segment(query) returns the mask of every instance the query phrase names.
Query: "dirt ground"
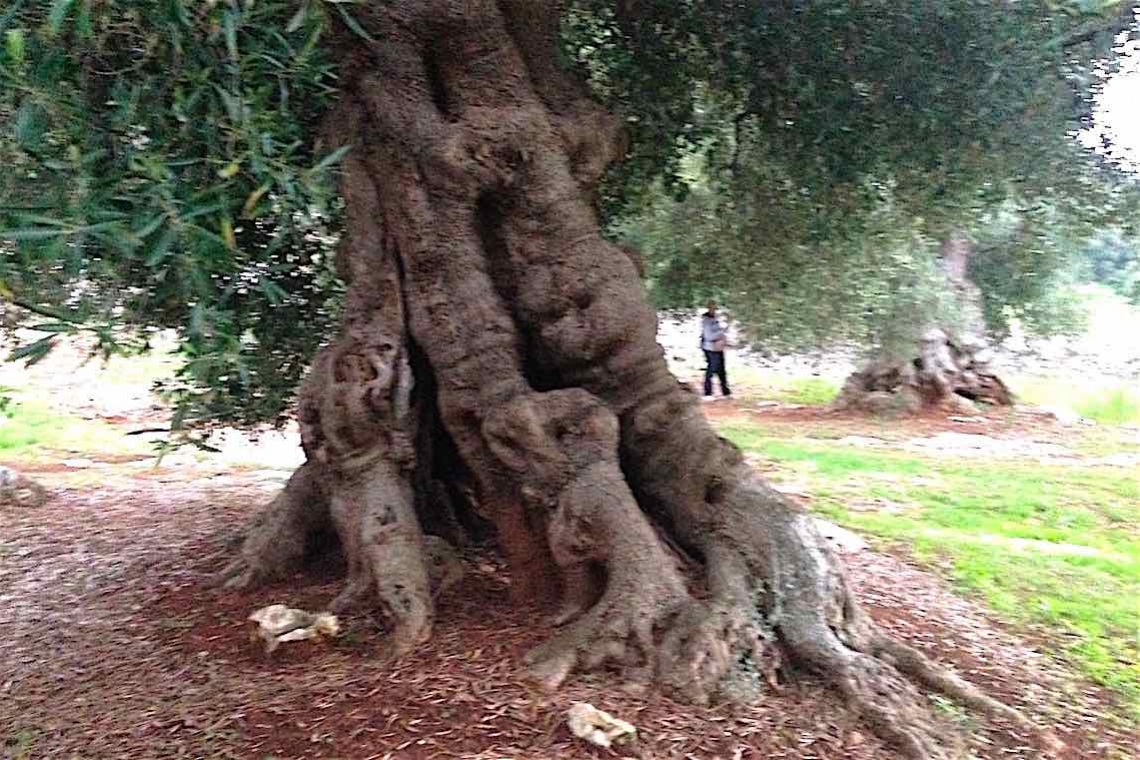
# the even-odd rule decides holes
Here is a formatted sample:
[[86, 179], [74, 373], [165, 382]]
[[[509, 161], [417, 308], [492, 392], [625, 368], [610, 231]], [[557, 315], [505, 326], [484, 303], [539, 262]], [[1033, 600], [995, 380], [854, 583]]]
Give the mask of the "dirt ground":
[[[579, 678], [556, 696], [536, 692], [521, 679], [521, 653], [550, 633], [538, 623], [539, 611], [515, 608], [507, 602], [508, 578], [494, 555], [478, 551], [467, 557], [468, 578], [441, 599], [435, 636], [429, 646], [398, 662], [385, 658], [377, 620], [351, 620], [346, 634], [333, 644], [288, 644], [268, 658], [249, 642], [246, 616], [255, 608], [275, 601], [318, 610], [338, 591], [335, 566], [317, 566], [283, 584], [249, 593], [219, 593], [207, 587], [208, 576], [220, 567], [225, 544], [282, 483], [286, 470], [219, 471], [205, 465], [156, 468], [121, 461], [79, 469], [57, 462], [20, 467], [54, 490], [54, 498], [41, 509], [0, 512], [0, 755], [23, 758], [585, 758], [791, 758], [827, 760], [895, 757], [810, 677], [788, 684], [758, 705], [697, 708], [621, 687], [612, 677]], [[845, 560], [863, 599], [878, 622], [1053, 730], [1066, 745], [1065, 758], [1133, 758], [1140, 736], [1111, 724], [1110, 694], [1080, 681], [1025, 639], [1013, 636], [979, 607], [952, 594], [942, 582], [894, 557], [848, 547]], [[955, 706], [936, 701], [935, 709], [969, 735], [973, 755], [984, 758], [1046, 757], [1039, 738], [961, 713]], [[616, 753], [589, 747], [569, 735], [564, 713], [573, 701], [587, 701], [637, 725], [640, 741]], [[811, 422], [801, 411], [773, 415], [773, 422], [797, 426]], [[711, 404], [710, 416], [741, 413], [727, 404]], [[827, 424], [863, 431], [855, 420], [830, 419]]]

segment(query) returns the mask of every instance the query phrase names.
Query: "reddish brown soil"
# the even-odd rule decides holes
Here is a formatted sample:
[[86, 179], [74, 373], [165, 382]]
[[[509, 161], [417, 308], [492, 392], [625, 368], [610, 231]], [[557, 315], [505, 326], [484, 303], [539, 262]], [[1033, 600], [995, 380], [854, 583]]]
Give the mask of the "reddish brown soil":
[[[811, 678], [790, 684], [757, 706], [701, 709], [622, 689], [612, 677], [580, 678], [558, 695], [538, 694], [520, 678], [520, 654], [547, 634], [536, 613], [507, 604], [508, 580], [492, 555], [473, 555], [466, 581], [441, 600], [436, 634], [428, 647], [399, 662], [383, 657], [383, 636], [375, 621], [355, 620], [336, 644], [288, 644], [268, 658], [249, 643], [246, 615], [257, 606], [278, 601], [314, 610], [338, 590], [334, 567], [323, 567], [278, 586], [248, 594], [212, 592], [205, 584], [225, 543], [275, 486], [243, 476], [213, 477], [204, 472], [181, 471], [169, 479], [124, 477], [88, 493], [62, 490], [42, 509], [0, 513], [0, 735], [7, 756], [29, 758], [319, 758], [751, 758], [852, 759], [894, 757]], [[981, 609], [950, 594], [940, 581], [893, 558], [861, 551], [847, 557], [853, 578], [876, 618], [889, 629], [954, 666], [1004, 700], [1020, 706], [1067, 741], [1070, 758], [1124, 757], [1140, 738], [1109, 726], [1109, 698], [1099, 690], [1074, 681], [1055, 663], [989, 620]], [[567, 733], [565, 708], [581, 699], [637, 724], [642, 736], [637, 746], [617, 754], [586, 746]], [[967, 717], [960, 719], [980, 758], [1041, 757], [1036, 738]], [[51, 487], [51, 473], [41, 469], [36, 476]]]
[[805, 429], [815, 430], [823, 437], [850, 435], [870, 435], [903, 438], [927, 436], [946, 431], [984, 434], [996, 437], [1025, 437], [1029, 435], [1041, 440], [1066, 440], [1072, 437], [1072, 430], [1060, 426], [1046, 415], [1021, 409], [999, 409], [976, 415], [949, 415], [941, 410], [895, 418], [877, 418], [851, 411], [836, 411], [824, 406], [802, 406], [718, 399], [704, 404], [702, 408], [710, 419], [719, 420], [741, 416], [774, 427], [799, 428], [802, 435]]

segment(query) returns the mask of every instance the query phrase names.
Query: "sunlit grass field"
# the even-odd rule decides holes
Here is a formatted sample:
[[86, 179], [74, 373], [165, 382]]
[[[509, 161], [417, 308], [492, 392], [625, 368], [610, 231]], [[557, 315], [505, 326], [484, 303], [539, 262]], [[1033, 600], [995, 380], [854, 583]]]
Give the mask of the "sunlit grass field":
[[1119, 692], [1132, 720], [1140, 721], [1140, 473], [1127, 468], [925, 456], [883, 449], [869, 450], [817, 439], [789, 438], [782, 428], [778, 438], [758, 423], [734, 419], [720, 423], [721, 432], [746, 450], [776, 464], [776, 478], [790, 480], [811, 494], [813, 509], [831, 519], [948, 576], [959, 590], [978, 596], [1005, 619], [1042, 630], [1056, 651], [1094, 680]]

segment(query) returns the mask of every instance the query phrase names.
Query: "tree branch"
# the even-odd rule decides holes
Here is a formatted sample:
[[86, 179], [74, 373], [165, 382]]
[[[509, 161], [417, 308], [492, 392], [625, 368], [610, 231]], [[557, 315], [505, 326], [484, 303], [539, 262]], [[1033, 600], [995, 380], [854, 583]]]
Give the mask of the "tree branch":
[[1114, 36], [1119, 33], [1137, 25], [1135, 4], [1134, 0], [1124, 0], [1118, 4], [1117, 8], [1110, 14], [1102, 16], [1085, 27], [1062, 38], [1059, 44], [1062, 49], [1067, 49], [1075, 46], [1093, 41], [1097, 35], [1107, 32]]
[[81, 323], [76, 319], [65, 314], [46, 307], [36, 305], [23, 299], [11, 294], [5, 294], [3, 297], [4, 302], [32, 313], [47, 318], [54, 319], [77, 326], [81, 326]]
[[745, 110], [737, 114], [733, 119], [733, 150], [730, 162], [730, 171], [734, 177], [739, 169], [739, 164], [742, 138], [741, 134], [744, 121], [754, 114], [750, 108], [746, 108]]

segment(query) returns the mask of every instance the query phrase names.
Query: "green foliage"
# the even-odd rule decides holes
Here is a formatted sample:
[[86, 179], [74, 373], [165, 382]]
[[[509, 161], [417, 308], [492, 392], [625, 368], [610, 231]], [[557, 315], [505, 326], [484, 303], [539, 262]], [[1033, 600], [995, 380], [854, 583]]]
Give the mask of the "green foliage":
[[1075, 254], [1074, 236], [1091, 234], [1091, 229], [1078, 220], [1061, 218], [1055, 206], [1043, 203], [1027, 209], [1008, 202], [987, 216], [976, 232], [975, 254], [970, 261], [970, 277], [980, 288], [985, 321], [990, 330], [1000, 336], [1008, 335], [1013, 317], [1017, 319], [1026, 331], [1039, 335], [1077, 333], [1085, 326], [1084, 300], [1078, 290], [1080, 267]]
[[648, 254], [647, 286], [659, 306], [669, 308], [694, 307], [711, 297], [732, 307], [734, 317], [747, 327], [749, 339], [770, 349], [804, 349], [851, 340], [883, 355], [913, 351], [914, 340], [933, 324], [956, 325], [960, 311], [936, 262], [938, 243], [922, 233], [919, 224], [897, 212], [887, 187], [867, 188], [879, 198], [855, 223], [822, 231], [810, 200], [783, 187], [772, 178], [750, 174], [760, 168], [750, 163], [745, 169], [751, 190], [726, 200], [713, 190], [697, 188], [678, 201], [661, 192], [640, 215], [621, 219], [611, 226], [612, 234], [642, 247]]
[[26, 349], [25, 358], [40, 358], [57, 334], [83, 329], [94, 331], [104, 352], [145, 348], [145, 333], [132, 341], [120, 328], [179, 327], [187, 362], [175, 387], [185, 414], [251, 421], [280, 414], [303, 368], [331, 322], [336, 291], [328, 261], [337, 213], [329, 176], [333, 163], [313, 140], [318, 119], [332, 92], [333, 74], [322, 44], [328, 28], [320, 2], [174, 2], [170, 0], [121, 0], [107, 3], [23, 0], [0, 15], [0, 31], [6, 43], [0, 55], [0, 156], [7, 170], [0, 178], [0, 282], [11, 299], [33, 307], [41, 319], [30, 326], [46, 335]]
[[1135, 304], [1140, 305], [1140, 246], [1134, 238], [1130, 238], [1117, 229], [1102, 233], [1087, 243], [1080, 256], [1082, 266], [1080, 272], [1091, 281], [1105, 285]]
[[1110, 54], [1116, 32], [1132, 23], [1131, 3], [1029, 2], [1006, 4], [972, 0], [840, 3], [785, 0], [764, 3], [643, 1], [633, 13], [609, 13], [609, 3], [579, 0], [577, 17], [590, 22], [570, 25], [572, 48], [602, 95], [629, 113], [635, 136], [633, 154], [615, 181], [615, 197], [626, 202], [638, 198], [647, 178], [665, 170], [668, 188], [684, 184], [682, 155], [699, 146], [721, 167], [738, 162], [741, 143], [784, 166], [798, 193], [806, 190], [821, 211], [834, 201], [841, 202], [868, 177], [888, 174], [898, 184], [898, 197], [919, 216], [950, 214], [974, 204], [979, 191], [1002, 197], [1016, 184], [1048, 181], [1068, 172], [1076, 150], [1065, 134], [1088, 120], [1102, 60]]
[[[964, 304], [955, 303], [934, 263], [939, 242], [958, 229], [983, 239], [988, 255], [975, 257], [988, 326], [1002, 333], [1013, 315], [1038, 333], [1078, 328], [1081, 309], [1065, 279], [1069, 262], [1058, 245], [1135, 214], [1137, 190], [1072, 137], [1087, 120], [1102, 58], [1121, 46], [1112, 36], [1132, 15], [1122, 4], [1049, 5], [1040, 3], [857, 3], [706, 4], [686, 10], [669, 3], [644, 3], [636, 18], [616, 19], [607, 37], [595, 30], [579, 50], [600, 91], [633, 111], [634, 129], [651, 131], [654, 150], [669, 152], [669, 159], [636, 152], [616, 177], [611, 233], [648, 251], [650, 289], [659, 305], [692, 307], [711, 294], [730, 304], [756, 339], [792, 348], [854, 338], [876, 350], [894, 350], [930, 322], [955, 323]], [[652, 104], [672, 101], [675, 83], [670, 74], [647, 77], [611, 38], [622, 34], [667, 56], [669, 50], [682, 57], [684, 77], [695, 73], [706, 86], [690, 88], [686, 117], [671, 120]], [[1022, 224], [1017, 236], [989, 231], [1002, 212]], [[651, 159], [666, 176], [659, 184], [645, 182]], [[661, 28], [690, 41], [679, 48]]]

